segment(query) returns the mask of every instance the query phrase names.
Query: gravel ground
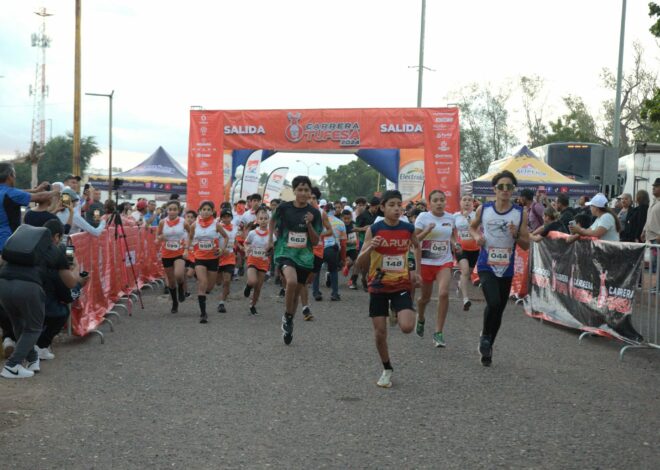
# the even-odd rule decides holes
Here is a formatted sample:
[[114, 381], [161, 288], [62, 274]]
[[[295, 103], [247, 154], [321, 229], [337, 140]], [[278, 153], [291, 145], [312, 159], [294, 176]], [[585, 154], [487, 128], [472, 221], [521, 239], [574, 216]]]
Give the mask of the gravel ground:
[[216, 314], [214, 301], [209, 325], [199, 325], [196, 301], [186, 301], [175, 316], [169, 313], [168, 299], [159, 292], [144, 293], [145, 308], [123, 316], [102, 346], [97, 337], [59, 339], [54, 348], [56, 360], [42, 363], [42, 371], [34, 380], [0, 381], [0, 469], [122, 468], [560, 468], [657, 468], [660, 461], [660, 360], [656, 351], [632, 351], [619, 363], [618, 343], [593, 337], [578, 345], [576, 332], [557, 328], [526, 317], [519, 306], [509, 305], [495, 350], [493, 368], [481, 367], [476, 350], [483, 304], [477, 299], [467, 314], [453, 298], [445, 332], [447, 349], [432, 348], [433, 314], [427, 322], [427, 335], [422, 339], [391, 328], [389, 341], [394, 369], [393, 388], [386, 390], [374, 386], [382, 370], [373, 343], [366, 293], [342, 289], [342, 302], [313, 302], [314, 322], [304, 322], [297, 314], [292, 346], [284, 346], [279, 328], [283, 304], [274, 285], [266, 285], [257, 317], [249, 317], [241, 283], [234, 283], [227, 314]]

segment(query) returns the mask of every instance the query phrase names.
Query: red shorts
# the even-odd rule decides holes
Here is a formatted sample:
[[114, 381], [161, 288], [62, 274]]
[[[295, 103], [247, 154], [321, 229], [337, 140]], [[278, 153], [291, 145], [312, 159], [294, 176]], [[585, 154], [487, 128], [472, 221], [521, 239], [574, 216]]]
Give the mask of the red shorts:
[[420, 275], [423, 283], [431, 283], [435, 282], [437, 275], [441, 270], [446, 269], [452, 269], [454, 265], [453, 261], [440, 265], [431, 265], [421, 264], [421, 271]]

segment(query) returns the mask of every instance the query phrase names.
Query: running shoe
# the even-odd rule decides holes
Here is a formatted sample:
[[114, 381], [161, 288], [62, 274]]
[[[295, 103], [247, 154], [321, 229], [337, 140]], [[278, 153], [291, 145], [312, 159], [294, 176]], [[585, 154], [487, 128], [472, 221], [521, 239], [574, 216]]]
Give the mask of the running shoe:
[[391, 377], [393, 372], [394, 371], [390, 369], [386, 369], [382, 372], [381, 376], [377, 382], [377, 386], [384, 388], [389, 388], [392, 386]]
[[282, 324], [281, 328], [283, 333], [283, 340], [286, 345], [288, 345], [292, 342], [293, 336], [293, 316], [286, 314], [284, 314], [282, 318]]
[[4, 352], [4, 356], [6, 359], [10, 357], [13, 353], [15, 349], [16, 344], [15, 341], [8, 337], [6, 337], [3, 341], [2, 345], [3, 347]]
[[340, 301], [341, 299], [340, 295], [338, 294], [334, 294], [336, 295], [331, 295], [330, 300], [333, 301]]
[[481, 364], [487, 367], [492, 364], [492, 346], [491, 341], [489, 336], [485, 336], [481, 335], [478, 350], [481, 356]]
[[331, 273], [327, 272], [325, 274], [325, 285], [328, 289], [329, 288], [331, 287], [331, 283], [330, 274]]
[[249, 308], [251, 314], [254, 315], [258, 315], [258, 313], [255, 306], [250, 306], [250, 310]]
[[36, 346], [35, 345], [35, 349], [37, 352], [38, 356], [40, 360], [51, 360], [55, 359], [55, 355], [48, 349], [50, 348], [40, 348]]
[[302, 310], [303, 317], [304, 321], [312, 321], [314, 318], [311, 312], [311, 310], [309, 306], [304, 306]]
[[435, 332], [433, 336], [433, 342], [435, 347], [444, 347], [446, 346], [442, 332]]
[[187, 298], [191, 296], [191, 293], [189, 292], [185, 292], [185, 297]]
[[463, 311], [469, 311], [469, 310], [471, 306], [471, 302], [468, 298], [464, 298], [463, 301]]
[[37, 356], [37, 359], [31, 362], [29, 362], [28, 360], [26, 369], [29, 371], [36, 373], [40, 372], [40, 360]]
[[250, 295], [252, 287], [251, 287], [248, 285], [246, 285], [246, 286], [243, 293], [244, 293], [244, 297], [248, 298]]
[[208, 315], [206, 314], [201, 314], [200, 317], [200, 322], [201, 324], [205, 324], [208, 323]]
[[279, 297], [281, 298], [285, 297], [285, 289], [283, 288], [281, 288], [278, 294]]
[[349, 279], [348, 282], [348, 288], [352, 290], [356, 290], [359, 288], [356, 285], [356, 283]]
[[178, 304], [173, 304], [171, 309], [171, 313], [173, 314], [178, 313]]
[[425, 322], [426, 321], [420, 321], [418, 317], [416, 323], [416, 333], [420, 338], [424, 336]]
[[218, 305], [217, 310], [218, 313], [227, 313], [227, 311], [224, 303], [222, 302], [221, 301]]
[[17, 366], [11, 367], [5, 365], [0, 373], [0, 376], [5, 378], [12, 379], [25, 378], [29, 378], [34, 376], [34, 372], [27, 369], [20, 364], [15, 365]]
[[315, 301], [322, 301], [323, 299], [322, 294], [320, 293], [316, 293], [312, 295], [314, 296]]

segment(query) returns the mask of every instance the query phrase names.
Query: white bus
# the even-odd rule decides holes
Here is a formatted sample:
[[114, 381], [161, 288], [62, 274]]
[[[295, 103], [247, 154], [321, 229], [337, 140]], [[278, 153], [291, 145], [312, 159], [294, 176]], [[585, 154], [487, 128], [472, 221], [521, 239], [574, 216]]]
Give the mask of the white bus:
[[631, 195], [634, 201], [637, 190], [647, 190], [653, 201], [652, 190], [652, 185], [656, 178], [660, 178], [660, 144], [655, 143], [635, 142], [633, 153], [619, 158], [617, 181], [618, 194], [627, 193]]

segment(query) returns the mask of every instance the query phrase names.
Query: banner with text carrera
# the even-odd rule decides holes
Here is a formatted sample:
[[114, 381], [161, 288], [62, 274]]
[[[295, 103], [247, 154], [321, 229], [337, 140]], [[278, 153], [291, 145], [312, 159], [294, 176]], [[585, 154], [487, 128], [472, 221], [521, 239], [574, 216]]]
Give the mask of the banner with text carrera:
[[567, 235], [553, 232], [540, 243], [534, 243], [530, 252], [530, 293], [525, 302], [526, 313], [561, 325], [623, 340], [627, 342], [635, 343], [643, 340], [631, 324], [636, 284], [639, 278], [644, 255], [644, 245], [632, 243], [606, 242], [588, 239], [580, 239], [570, 245], [565, 242]]
[[[188, 201], [194, 204], [204, 199], [212, 192], [214, 202], [222, 193], [216, 194], [215, 188], [209, 191], [208, 184], [218, 180], [223, 168], [222, 159], [223, 149], [259, 149], [308, 151], [347, 149], [424, 149], [424, 171], [426, 179], [426, 188], [439, 188], [445, 191], [449, 201], [447, 210], [457, 210], [449, 206], [458, 205], [459, 187], [460, 182], [458, 108], [373, 108], [369, 109], [285, 110], [191, 111]], [[209, 160], [200, 165], [200, 154]], [[205, 177], [204, 185], [193, 181]], [[207, 188], [201, 196], [202, 186]], [[199, 148], [209, 150], [200, 152]]]

